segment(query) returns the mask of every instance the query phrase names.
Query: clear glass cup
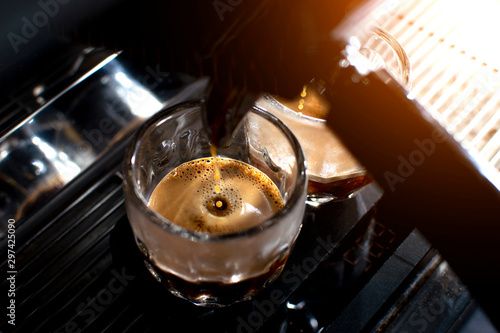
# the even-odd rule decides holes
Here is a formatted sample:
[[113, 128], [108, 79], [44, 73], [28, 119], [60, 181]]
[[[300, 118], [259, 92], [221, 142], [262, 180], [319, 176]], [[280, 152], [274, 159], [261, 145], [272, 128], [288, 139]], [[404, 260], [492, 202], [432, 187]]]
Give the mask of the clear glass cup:
[[123, 168], [126, 209], [137, 245], [144, 256], [144, 262], [153, 276], [175, 295], [201, 306], [224, 306], [251, 298], [277, 277], [283, 268], [301, 228], [305, 206], [307, 178], [304, 155], [297, 140], [288, 128], [278, 119], [266, 111], [254, 108], [247, 113], [227, 147], [217, 147], [217, 156], [242, 161], [262, 171], [275, 183], [283, 199], [284, 207], [273, 216], [251, 227], [236, 231], [219, 234], [189, 230], [170, 221], [148, 207], [148, 201], [157, 184], [173, 169], [186, 162], [211, 156], [211, 144], [202, 122], [200, 103], [194, 102], [179, 105], [160, 112], [145, 123], [134, 136], [127, 150]]
[[[312, 206], [319, 206], [330, 201], [346, 199], [352, 197], [373, 181], [373, 177], [369, 173], [355, 158], [326, 124], [330, 107], [328, 102], [322, 95], [324, 91], [323, 83], [320, 79], [315, 79], [304, 86], [303, 90], [296, 98], [289, 100], [276, 96], [265, 94], [255, 104], [274, 114], [288, 126], [296, 136], [301, 144], [307, 160], [308, 184], [308, 192], [307, 203]], [[409, 89], [411, 85], [410, 72], [410, 63], [403, 48], [394, 37], [380, 27], [375, 26], [363, 33], [350, 39], [344, 56], [358, 55], [374, 69], [384, 68], [390, 73], [405, 87]]]
[[359, 53], [369, 61], [373, 70], [383, 68], [395, 78], [402, 86], [408, 90], [411, 88], [411, 63], [403, 47], [389, 32], [378, 26], [373, 26], [364, 33], [357, 37], [359, 44]]
[[[372, 178], [365, 169], [327, 126], [325, 120], [300, 113], [292, 109], [297, 103], [279, 100], [268, 94], [264, 94], [255, 104], [273, 113], [288, 126], [300, 142], [307, 160], [308, 185], [307, 196], [307, 203], [312, 206], [317, 206], [331, 201], [350, 198], [372, 182]], [[311, 82], [308, 86], [309, 96], [313, 90], [318, 88]]]

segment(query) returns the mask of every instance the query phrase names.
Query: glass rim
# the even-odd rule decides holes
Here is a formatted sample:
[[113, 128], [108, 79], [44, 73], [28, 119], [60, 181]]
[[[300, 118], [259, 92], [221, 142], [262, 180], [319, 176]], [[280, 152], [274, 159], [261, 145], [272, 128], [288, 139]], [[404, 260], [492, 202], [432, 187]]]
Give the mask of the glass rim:
[[[287, 115], [293, 118], [295, 118], [318, 125], [321, 124], [326, 124], [327, 121], [324, 119], [311, 116], [300, 113], [295, 111], [291, 109], [286, 106], [275, 97], [277, 96], [267, 93], [265, 93], [261, 96], [266, 99], [270, 102], [275, 104], [282, 109], [283, 112]], [[312, 81], [307, 84], [315, 84]]]
[[202, 102], [195, 100], [181, 103], [162, 109], [142, 124], [130, 140], [126, 150], [122, 169], [124, 189], [126, 200], [131, 200], [132, 204], [136, 207], [148, 218], [149, 222], [154, 223], [165, 231], [183, 238], [188, 238], [194, 241], [218, 241], [234, 239], [259, 233], [275, 225], [298, 204], [306, 190], [307, 186], [307, 178], [305, 157], [301, 147], [297, 139], [294, 135], [282, 121], [271, 113], [257, 106], [253, 106], [249, 111], [271, 122], [287, 137], [294, 152], [297, 163], [298, 181], [294, 190], [282, 209], [271, 217], [252, 227], [232, 232], [220, 234], [212, 234], [205, 232], [193, 231], [176, 224], [157, 213], [147, 206], [147, 201], [137, 188], [134, 174], [132, 171], [132, 162], [135, 158], [139, 144], [144, 136], [151, 127], [162, 123], [177, 116], [182, 112], [203, 106]]
[[390, 74], [394, 76], [400, 75], [401, 80], [401, 84], [404, 84], [405, 88], [409, 90], [412, 86], [411, 69], [411, 63], [407, 54], [405, 50], [398, 40], [391, 34], [380, 26], [376, 25], [371, 27], [369, 31], [377, 37], [382, 38], [397, 55], [397, 59], [401, 67], [401, 72], [396, 74], [392, 73]]

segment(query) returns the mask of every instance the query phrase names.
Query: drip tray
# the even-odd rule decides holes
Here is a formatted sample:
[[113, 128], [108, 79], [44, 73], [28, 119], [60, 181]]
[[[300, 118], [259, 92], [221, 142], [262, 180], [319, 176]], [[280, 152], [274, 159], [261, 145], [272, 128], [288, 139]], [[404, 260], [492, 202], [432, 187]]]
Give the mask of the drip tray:
[[[353, 282], [366, 271], [370, 271], [377, 263], [367, 257], [364, 249], [371, 240], [367, 233], [380, 234], [383, 226], [373, 227], [369, 211], [381, 193], [373, 186], [368, 187], [355, 198], [309, 210], [304, 217], [304, 225], [297, 243], [281, 276], [254, 300], [219, 309], [197, 307], [172, 295], [157, 282], [145, 267], [142, 256], [136, 246], [125, 212], [121, 181], [118, 164], [115, 169], [101, 176], [87, 189], [75, 190], [70, 204], [59, 206], [53, 201], [51, 215], [39, 221], [37, 230], [21, 230], [33, 225], [29, 222], [21, 226], [17, 235], [16, 318], [15, 332], [70, 332], [77, 331], [100, 332], [135, 332], [156, 331], [166, 328], [193, 332], [212, 325], [220, 332], [233, 332], [239, 328], [261, 329], [284, 309], [288, 301], [300, 304], [300, 292], [291, 297], [307, 281], [321, 281], [321, 277], [310, 278], [322, 263], [333, 256], [345, 261], [346, 270], [341, 277]], [[392, 231], [384, 231], [372, 247], [371, 255], [383, 259], [396, 243], [397, 235]], [[321, 284], [336, 283], [327, 279]], [[6, 274], [6, 262], [1, 269]], [[345, 239], [348, 245], [342, 245]], [[339, 310], [343, 303], [339, 302]]]

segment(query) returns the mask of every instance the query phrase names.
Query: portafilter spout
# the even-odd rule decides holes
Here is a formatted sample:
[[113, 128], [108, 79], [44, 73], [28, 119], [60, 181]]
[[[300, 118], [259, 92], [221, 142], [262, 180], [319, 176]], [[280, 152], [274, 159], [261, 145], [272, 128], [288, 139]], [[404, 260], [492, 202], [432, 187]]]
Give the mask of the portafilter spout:
[[254, 105], [258, 95], [256, 93], [248, 91], [245, 87], [234, 86], [229, 88], [225, 86], [212, 82], [207, 90], [202, 109], [202, 114], [204, 126], [208, 133], [212, 144], [217, 147], [227, 145], [230, 141], [233, 133], [247, 112]]

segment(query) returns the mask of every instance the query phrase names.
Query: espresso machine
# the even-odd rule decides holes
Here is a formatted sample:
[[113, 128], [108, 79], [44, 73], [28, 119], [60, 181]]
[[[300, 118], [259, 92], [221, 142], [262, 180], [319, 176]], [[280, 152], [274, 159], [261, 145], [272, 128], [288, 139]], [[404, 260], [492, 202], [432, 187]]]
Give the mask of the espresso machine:
[[[1, 194], [2, 284], [8, 295], [0, 330], [7, 332], [197, 332], [203, 330], [225, 332], [495, 332], [500, 327], [493, 304], [500, 293], [498, 285], [500, 257], [495, 247], [500, 236], [500, 196], [497, 170], [475, 156], [419, 99], [384, 70], [373, 71], [349, 56], [354, 37], [369, 26], [375, 12], [403, 38], [418, 40], [427, 27], [417, 19], [436, 16], [444, 2], [414, 1], [410, 4], [387, 1], [318, 1], [311, 3], [296, 1], [171, 1], [75, 0], [7, 1], [2, 2], [2, 42], [0, 64], [0, 170]], [[281, 278], [252, 300], [221, 309], [200, 308], [174, 297], [155, 282], [141, 261], [124, 211], [121, 172], [124, 150], [135, 130], [146, 119], [166, 107], [190, 100], [207, 99], [206, 126], [221, 145], [240, 115], [236, 101], [230, 115], [223, 107], [232, 88], [243, 94], [266, 92], [292, 98], [310, 79], [321, 79], [332, 110], [328, 124], [374, 177], [375, 181], [352, 198], [307, 209], [301, 233]], [[420, 79], [413, 82], [414, 91], [425, 91]], [[489, 82], [498, 82], [495, 68], [489, 72]], [[475, 103], [485, 111], [489, 101]], [[441, 45], [447, 39], [438, 35], [435, 42]], [[498, 136], [493, 131], [488, 148]]]

